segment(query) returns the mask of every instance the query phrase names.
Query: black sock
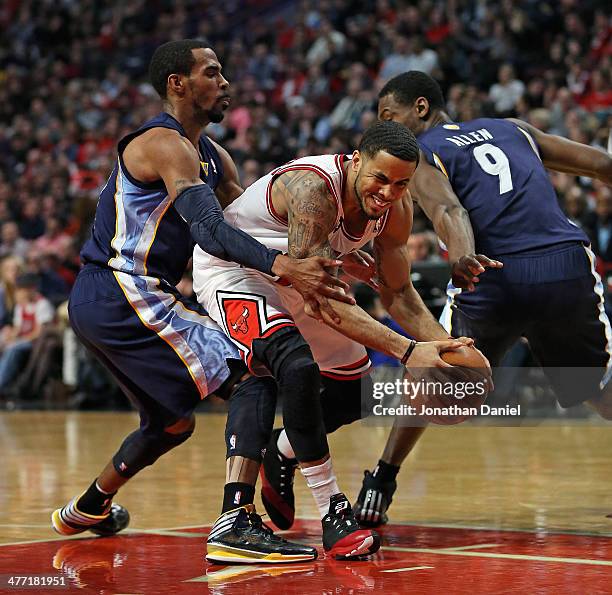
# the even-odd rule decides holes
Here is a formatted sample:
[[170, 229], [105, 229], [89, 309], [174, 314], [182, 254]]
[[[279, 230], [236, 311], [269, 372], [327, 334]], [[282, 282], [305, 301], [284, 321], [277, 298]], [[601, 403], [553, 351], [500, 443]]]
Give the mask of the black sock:
[[111, 494], [107, 494], [101, 491], [97, 486], [97, 479], [96, 478], [85, 493], [78, 499], [77, 507], [80, 511], [94, 515], [102, 515], [108, 507], [114, 496], [117, 492]]
[[251, 504], [254, 502], [255, 486], [239, 482], [232, 482], [234, 483], [229, 483], [224, 486], [224, 496], [222, 510], [222, 514], [228, 511], [247, 504]]
[[390, 482], [395, 480], [400, 468], [399, 466], [391, 465], [381, 460], [380, 459], [375, 470], [374, 468], [373, 476], [380, 480], [382, 482]]

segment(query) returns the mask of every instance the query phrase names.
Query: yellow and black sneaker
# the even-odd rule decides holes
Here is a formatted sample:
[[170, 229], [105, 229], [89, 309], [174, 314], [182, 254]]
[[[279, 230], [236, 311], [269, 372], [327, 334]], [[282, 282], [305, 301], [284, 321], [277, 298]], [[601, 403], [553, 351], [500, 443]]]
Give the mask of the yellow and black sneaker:
[[111, 536], [126, 528], [129, 523], [130, 517], [126, 508], [114, 503], [110, 503], [105, 513], [101, 515], [93, 515], [80, 511], [77, 507], [79, 496], [70, 501], [67, 505], [54, 511], [51, 516], [52, 526], [55, 531], [62, 535], [74, 535], [88, 530], [95, 534], [102, 536]]
[[272, 530], [262, 522], [261, 517], [256, 513], [254, 504], [249, 504], [239, 508], [231, 510], [221, 515], [214, 524], [207, 539], [207, 550], [206, 559], [211, 562], [222, 563], [236, 563], [253, 564], [269, 563], [273, 564], [310, 561], [317, 559], [317, 552], [316, 548], [297, 543], [290, 542], [274, 534]]

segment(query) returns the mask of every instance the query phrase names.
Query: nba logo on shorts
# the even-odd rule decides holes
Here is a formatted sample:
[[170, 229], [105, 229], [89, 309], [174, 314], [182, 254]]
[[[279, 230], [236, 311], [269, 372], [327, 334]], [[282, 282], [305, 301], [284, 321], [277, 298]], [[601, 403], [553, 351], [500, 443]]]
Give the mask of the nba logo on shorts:
[[236, 445], [236, 435], [234, 434], [232, 434], [229, 441], [230, 445], [230, 449], [235, 449]]
[[234, 499], [234, 504], [238, 505], [240, 504], [241, 496], [241, 491], [237, 491], [235, 494]]

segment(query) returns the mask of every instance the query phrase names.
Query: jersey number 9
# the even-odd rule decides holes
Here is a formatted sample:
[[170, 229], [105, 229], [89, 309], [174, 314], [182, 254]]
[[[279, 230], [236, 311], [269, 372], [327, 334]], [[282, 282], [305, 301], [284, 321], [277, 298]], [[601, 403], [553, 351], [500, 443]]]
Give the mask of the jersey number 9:
[[476, 147], [473, 152], [474, 157], [484, 172], [490, 175], [498, 176], [499, 180], [499, 191], [500, 195], [508, 192], [513, 189], [513, 185], [509, 161], [505, 153], [499, 147], [486, 143]]

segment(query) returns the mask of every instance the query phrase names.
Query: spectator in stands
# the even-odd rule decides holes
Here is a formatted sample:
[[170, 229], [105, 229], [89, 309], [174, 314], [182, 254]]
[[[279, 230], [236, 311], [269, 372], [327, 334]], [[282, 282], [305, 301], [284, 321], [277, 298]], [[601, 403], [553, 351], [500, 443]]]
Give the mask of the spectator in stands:
[[1, 232], [0, 257], [13, 256], [23, 259], [25, 259], [30, 247], [30, 243], [19, 235], [19, 227], [15, 221], [8, 221], [2, 224]]
[[4, 393], [25, 363], [32, 348], [33, 343], [53, 321], [55, 314], [54, 306], [38, 292], [39, 278], [31, 273], [26, 273], [17, 277], [15, 292], [15, 304], [12, 327], [5, 328], [2, 338], [2, 353], [0, 357], [0, 393]]
[[12, 325], [12, 317], [15, 305], [16, 281], [18, 277], [23, 271], [23, 262], [19, 257], [10, 255], [4, 257], [0, 262], [0, 337], [2, 336], [4, 327]]
[[600, 186], [595, 199], [595, 211], [596, 217], [589, 228], [586, 230], [590, 238], [593, 250], [599, 257], [601, 261], [602, 269], [606, 271], [612, 269], [612, 192], [609, 187], [604, 186]]
[[514, 115], [517, 102], [525, 90], [525, 86], [523, 82], [515, 78], [514, 68], [511, 64], [507, 63], [499, 67], [498, 76], [498, 82], [491, 86], [489, 94], [494, 106], [497, 117], [504, 117]]

